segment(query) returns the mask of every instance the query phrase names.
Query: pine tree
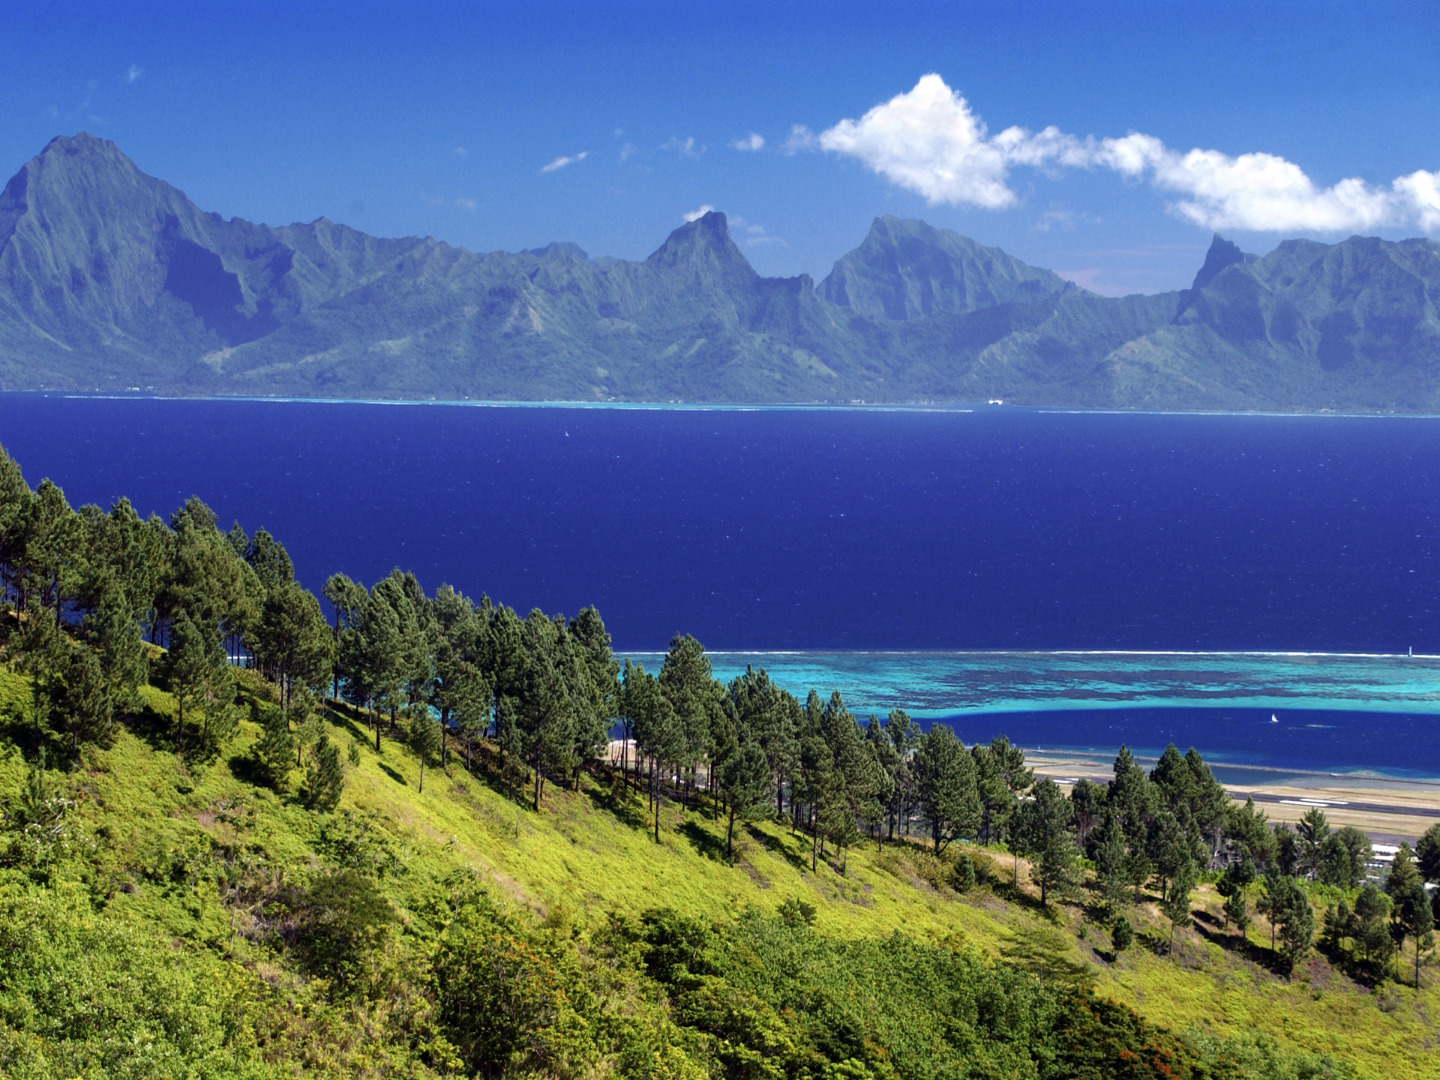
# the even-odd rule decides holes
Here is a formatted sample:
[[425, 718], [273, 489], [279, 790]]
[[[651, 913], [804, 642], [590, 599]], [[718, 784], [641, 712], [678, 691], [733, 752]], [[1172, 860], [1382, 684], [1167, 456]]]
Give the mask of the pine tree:
[[1331, 831], [1324, 812], [1318, 808], [1310, 808], [1302, 817], [1296, 827], [1296, 833], [1299, 868], [1302, 874], [1311, 878], [1318, 879], [1326, 845], [1330, 839]]
[[977, 784], [974, 760], [946, 723], [936, 723], [920, 741], [913, 760], [917, 795], [924, 814], [931, 822], [932, 840], [935, 853], [940, 854], [951, 841], [964, 836], [974, 836], [980, 827], [983, 811]]
[[769, 765], [763, 750], [756, 741], [744, 741], [720, 765], [716, 772], [720, 793], [724, 797], [728, 816], [726, 846], [727, 857], [733, 854], [733, 832], [737, 818], [747, 819], [762, 813], [768, 808], [771, 795], [771, 775]]
[[125, 713], [137, 711], [143, 703], [138, 690], [148, 681], [149, 665], [140, 624], [127, 599], [117, 585], [104, 590], [97, 606], [84, 620], [97, 654], [112, 709]]
[[1168, 883], [1168, 887], [1160, 905], [1161, 911], [1170, 921], [1171, 927], [1168, 949], [1173, 952], [1173, 941], [1175, 929], [1189, 926], [1192, 921], [1190, 910], [1190, 896], [1198, 880], [1198, 871], [1193, 861], [1188, 860], [1174, 871]]
[[[417, 705], [412, 711], [409, 719], [408, 744], [419, 760], [420, 768], [418, 789], [422, 794], [426, 767], [439, 755], [441, 740], [439, 725], [426, 707]], [[322, 735], [322, 743], [326, 740]]]
[[31, 684], [31, 720], [36, 746], [42, 745], [42, 731], [49, 724], [54, 701], [63, 694], [62, 682], [68, 658], [66, 642], [50, 617], [48, 610], [42, 608], [31, 599], [23, 611], [23, 619], [18, 637], [19, 667], [29, 677]]
[[683, 760], [677, 763], [691, 768], [708, 755], [712, 747], [711, 734], [718, 705], [711, 664], [702, 645], [690, 635], [677, 635], [671, 642], [658, 677], [659, 686], [669, 702], [683, 739]]
[[1434, 920], [1430, 897], [1423, 884], [1417, 880], [1408, 889], [1394, 897], [1394, 912], [1395, 934], [1399, 945], [1407, 936], [1414, 941], [1415, 955], [1415, 987], [1419, 990], [1419, 971], [1422, 953], [1430, 951], [1434, 946]]
[[1419, 840], [1415, 848], [1416, 866], [1421, 877], [1427, 882], [1435, 883], [1440, 882], [1440, 822], [1429, 827]]
[[1151, 822], [1146, 849], [1147, 854], [1161, 883], [1162, 899], [1168, 895], [1170, 882], [1188, 865], [1193, 862], [1193, 851], [1188, 838], [1178, 819], [1168, 808], [1162, 808]]
[[1373, 884], [1365, 884], [1357, 895], [1353, 912], [1353, 926], [1350, 932], [1357, 950], [1365, 962], [1383, 968], [1388, 966], [1394, 952], [1395, 944], [1389, 925], [1393, 905], [1389, 897]]
[[80, 742], [108, 745], [110, 737], [111, 700], [100, 662], [93, 650], [82, 645], [71, 649], [57, 690], [54, 711], [63, 727], [70, 734], [71, 754], [77, 754]]
[[607, 751], [612, 725], [619, 712], [619, 666], [613, 655], [611, 638], [597, 609], [592, 606], [583, 609], [568, 623], [568, 639], [578, 657], [585, 676], [573, 691], [583, 697], [577, 718], [575, 751], [579, 766], [583, 767], [599, 759]]
[[1408, 895], [1415, 885], [1421, 883], [1422, 879], [1414, 861], [1412, 850], [1408, 843], [1402, 841], [1392, 861], [1385, 883], [1385, 891], [1397, 904], [1402, 897]]
[[1256, 903], [1256, 911], [1265, 915], [1270, 925], [1272, 938], [1271, 952], [1277, 951], [1277, 929], [1287, 893], [1286, 886], [1289, 880], [1276, 866], [1272, 865], [1265, 874], [1262, 893]]
[[1279, 896], [1278, 927], [1281, 954], [1285, 962], [1287, 972], [1293, 971], [1295, 963], [1309, 951], [1314, 935], [1314, 918], [1307, 894], [1294, 879], [1286, 877]]
[[1067, 891], [1076, 882], [1075, 866], [1078, 855], [1071, 830], [1072, 814], [1070, 803], [1053, 779], [1047, 777], [1035, 784], [1031, 799], [1022, 803], [1016, 816], [1016, 826], [1012, 831], [1012, 843], [1017, 853], [1024, 853], [1032, 859], [1032, 878], [1040, 884], [1042, 905], [1047, 904], [1050, 891]]
[[1224, 911], [1227, 925], [1233, 921], [1239, 928], [1242, 938], [1250, 924], [1245, 895], [1246, 888], [1255, 880], [1256, 874], [1255, 867], [1248, 854], [1244, 854], [1239, 862], [1231, 863], [1216, 884], [1217, 892], [1225, 898]]
[[1128, 893], [1129, 881], [1126, 849], [1123, 832], [1117, 817], [1111, 812], [1106, 817], [1095, 841], [1093, 860], [1096, 868], [1096, 885], [1107, 906], [1113, 911], [1122, 903]]
[[656, 679], [637, 664], [628, 674], [624, 689], [626, 710], [632, 716], [637, 755], [648, 759], [650, 808], [653, 812], [653, 833], [655, 842], [659, 844], [659, 827], [661, 796], [660, 778], [663, 771], [677, 763], [684, 749], [683, 736], [668, 699], [661, 690]]
[[1234, 923], [1239, 931], [1240, 936], [1244, 938], [1250, 924], [1250, 918], [1244, 889], [1233, 892], [1225, 898], [1223, 909], [1227, 924]]
[[1134, 934], [1132, 925], [1124, 915], [1117, 914], [1112, 918], [1111, 929], [1112, 944], [1114, 951], [1117, 955], [1130, 947], [1133, 942]]
[[344, 774], [337, 747], [332, 743], [327, 733], [322, 733], [311, 754], [301, 794], [301, 802], [309, 809], [324, 813], [332, 812], [338, 804], [344, 785]]
[[177, 703], [176, 750], [183, 754], [184, 746], [185, 714], [187, 707], [193, 709], [198, 707], [207, 693], [212, 666], [210, 649], [203, 632], [183, 610], [172, 624], [168, 654], [166, 658], [171, 688]]
[[256, 766], [267, 785], [277, 792], [284, 793], [289, 773], [295, 763], [295, 740], [292, 734], [289, 720], [284, 710], [276, 707], [265, 707], [259, 713], [258, 718], [262, 728], [262, 735], [253, 746], [252, 753]]

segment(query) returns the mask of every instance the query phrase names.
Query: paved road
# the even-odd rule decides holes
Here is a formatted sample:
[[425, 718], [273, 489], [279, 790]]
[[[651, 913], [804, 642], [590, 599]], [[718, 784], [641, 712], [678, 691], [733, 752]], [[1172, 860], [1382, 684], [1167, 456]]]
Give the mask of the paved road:
[[1303, 807], [1315, 806], [1323, 810], [1341, 810], [1431, 818], [1440, 818], [1440, 808], [1353, 801], [1335, 801], [1316, 799], [1312, 800], [1252, 791], [1245, 793], [1257, 803], [1285, 804]]

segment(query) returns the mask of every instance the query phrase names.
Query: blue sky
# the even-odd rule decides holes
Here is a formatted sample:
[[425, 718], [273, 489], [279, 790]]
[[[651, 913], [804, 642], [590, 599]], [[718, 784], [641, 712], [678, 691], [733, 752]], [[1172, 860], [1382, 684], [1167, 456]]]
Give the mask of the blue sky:
[[275, 224], [327, 216], [379, 235], [429, 235], [482, 252], [573, 239], [591, 253], [643, 258], [689, 213], [707, 205], [729, 212], [735, 237], [761, 273], [824, 275], [882, 213], [924, 218], [1106, 291], [1154, 291], [1188, 285], [1215, 228], [1256, 252], [1287, 236], [1440, 235], [1440, 19], [1433, 4], [1025, 3], [929, 4], [771, 3], [451, 4], [37, 4], [7, 11], [0, 53], [4, 89], [0, 171], [11, 173], [55, 135], [85, 130], [116, 141], [142, 168], [179, 186], [205, 209]]

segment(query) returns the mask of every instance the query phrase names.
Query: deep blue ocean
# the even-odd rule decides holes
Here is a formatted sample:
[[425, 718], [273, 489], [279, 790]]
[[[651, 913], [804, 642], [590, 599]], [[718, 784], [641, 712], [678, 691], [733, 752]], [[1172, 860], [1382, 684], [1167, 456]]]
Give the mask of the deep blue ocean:
[[[1440, 419], [1064, 413], [990, 408], [975, 411], [518, 407], [80, 398], [0, 394], [0, 439], [33, 484], [50, 476], [76, 505], [128, 495], [139, 511], [167, 514], [192, 493], [251, 532], [263, 525], [286, 545], [304, 582], [316, 590], [333, 570], [370, 582], [399, 564], [432, 590], [442, 582], [516, 606], [566, 612], [595, 603], [621, 651], [655, 651], [677, 632], [691, 632], [713, 650], [1128, 650], [1440, 653]], [[1419, 769], [1440, 772], [1440, 737], [1430, 736]]]

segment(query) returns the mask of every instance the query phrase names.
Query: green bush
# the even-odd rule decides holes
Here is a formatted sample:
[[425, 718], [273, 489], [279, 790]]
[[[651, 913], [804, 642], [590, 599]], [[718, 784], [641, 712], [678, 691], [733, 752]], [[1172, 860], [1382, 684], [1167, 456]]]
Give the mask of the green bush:
[[440, 1022], [469, 1069], [487, 1078], [534, 1073], [556, 1077], [579, 1076], [599, 1057], [597, 1003], [581, 972], [573, 945], [551, 932], [532, 927], [514, 913], [495, 905], [485, 893], [478, 893], [463, 901], [443, 936], [433, 962], [434, 982]]
[[1128, 919], [1123, 915], [1117, 914], [1111, 922], [1111, 935], [1113, 948], [1117, 955], [1129, 949], [1133, 943], [1134, 937], [1134, 931]]
[[274, 1075], [262, 1059], [250, 1028], [257, 989], [253, 978], [238, 967], [204, 953], [180, 950], [157, 936], [92, 912], [85, 897], [13, 886], [0, 887], [0, 1074], [10, 1078], [111, 1077], [129, 1080], [170, 1080], [177, 1077], [242, 1078]]

